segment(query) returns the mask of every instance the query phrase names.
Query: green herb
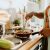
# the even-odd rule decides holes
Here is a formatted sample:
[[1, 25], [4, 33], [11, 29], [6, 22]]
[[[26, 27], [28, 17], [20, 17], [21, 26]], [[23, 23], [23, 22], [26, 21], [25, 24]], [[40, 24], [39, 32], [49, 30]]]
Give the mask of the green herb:
[[16, 20], [12, 23], [18, 25], [20, 24], [20, 20]]

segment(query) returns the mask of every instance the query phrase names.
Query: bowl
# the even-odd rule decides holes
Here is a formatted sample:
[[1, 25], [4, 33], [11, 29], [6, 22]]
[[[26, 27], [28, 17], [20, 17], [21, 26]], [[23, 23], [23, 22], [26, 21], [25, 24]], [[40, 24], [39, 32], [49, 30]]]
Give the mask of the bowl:
[[31, 36], [31, 31], [29, 30], [20, 30], [16, 31], [16, 33], [17, 37], [24, 38], [29, 38], [30, 34]]

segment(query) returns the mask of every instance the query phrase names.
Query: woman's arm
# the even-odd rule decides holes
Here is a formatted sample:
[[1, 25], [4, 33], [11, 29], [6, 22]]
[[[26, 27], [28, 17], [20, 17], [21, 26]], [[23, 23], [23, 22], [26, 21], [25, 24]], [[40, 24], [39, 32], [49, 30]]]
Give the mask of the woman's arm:
[[25, 17], [26, 19], [27, 20], [33, 17], [33, 15], [36, 16], [36, 17], [41, 19], [44, 18], [44, 13], [38, 12], [40, 13], [33, 12], [31, 12], [25, 15], [27, 16]]

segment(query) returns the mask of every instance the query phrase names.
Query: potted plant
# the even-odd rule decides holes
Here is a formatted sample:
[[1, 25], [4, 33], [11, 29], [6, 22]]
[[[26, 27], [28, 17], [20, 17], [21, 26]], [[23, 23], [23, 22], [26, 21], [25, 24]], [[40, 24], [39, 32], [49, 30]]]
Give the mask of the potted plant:
[[15, 24], [15, 26], [19, 26], [20, 24], [20, 20], [16, 19], [17, 20], [14, 20], [13, 24]]

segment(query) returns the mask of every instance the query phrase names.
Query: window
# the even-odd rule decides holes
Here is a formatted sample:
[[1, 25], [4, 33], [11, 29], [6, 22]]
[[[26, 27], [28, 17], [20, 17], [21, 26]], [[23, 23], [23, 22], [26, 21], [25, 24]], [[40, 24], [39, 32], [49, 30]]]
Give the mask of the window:
[[30, 0], [28, 1], [36, 2], [36, 0]]

